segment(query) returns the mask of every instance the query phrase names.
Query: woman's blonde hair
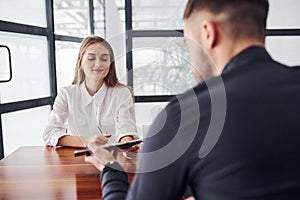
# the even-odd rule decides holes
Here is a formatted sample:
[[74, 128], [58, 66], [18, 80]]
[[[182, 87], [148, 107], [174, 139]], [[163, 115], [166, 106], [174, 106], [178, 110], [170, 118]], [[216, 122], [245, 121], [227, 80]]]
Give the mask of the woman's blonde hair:
[[85, 79], [85, 75], [83, 69], [80, 67], [82, 63], [82, 59], [84, 54], [85, 53], [87, 48], [91, 45], [98, 43], [102, 45], [109, 51], [110, 59], [110, 68], [108, 73], [104, 80], [104, 81], [108, 87], [114, 87], [119, 84], [119, 83], [116, 72], [115, 59], [112, 47], [111, 46], [106, 40], [98, 36], [89, 36], [84, 39], [81, 44], [78, 55], [76, 63], [76, 65], [74, 77], [72, 84], [76, 84], [78, 85], [82, 83]]
[[102, 45], [106, 48], [108, 49], [110, 56], [110, 67], [109, 71], [107, 75], [104, 79], [105, 84], [110, 87], [120, 86], [121, 87], [127, 87], [130, 91], [134, 102], [134, 94], [132, 88], [126, 85], [122, 84], [118, 81], [118, 78], [116, 73], [115, 58], [112, 47], [111, 46], [106, 40], [98, 36], [89, 36], [84, 39], [81, 44], [78, 55], [76, 63], [74, 78], [72, 83], [73, 85], [77, 84], [78, 85], [82, 83], [85, 79], [85, 75], [83, 69], [79, 66], [81, 66], [82, 59], [84, 54], [89, 46], [93, 44], [98, 43]]

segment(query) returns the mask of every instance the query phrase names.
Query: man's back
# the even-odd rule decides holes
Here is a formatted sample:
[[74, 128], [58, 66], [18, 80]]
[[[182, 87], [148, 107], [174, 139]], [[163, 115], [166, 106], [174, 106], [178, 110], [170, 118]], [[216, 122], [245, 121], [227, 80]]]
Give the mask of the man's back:
[[[201, 159], [199, 157], [199, 151], [209, 124], [215, 122], [205, 122], [212, 109], [209, 94], [206, 89], [199, 89], [198, 98], [201, 113], [207, 116], [201, 116], [197, 135], [191, 148], [185, 153], [185, 157], [193, 157], [189, 161], [187, 180], [194, 190], [197, 199], [273, 199], [300, 199], [300, 104], [300, 68], [289, 68], [273, 61], [262, 47], [251, 47], [244, 51], [233, 59], [225, 69], [222, 75], [226, 93], [226, 115], [223, 129], [216, 144], [208, 155]], [[210, 90], [214, 91], [214, 85]]]
[[[190, 185], [197, 199], [213, 200], [272, 199], [300, 199], [300, 104], [300, 68], [289, 68], [273, 61], [263, 47], [250, 47], [233, 58], [221, 75], [223, 83], [217, 78], [213, 78], [201, 84], [172, 100], [165, 110], [159, 114], [148, 132], [152, 135], [145, 139], [139, 159], [139, 172], [145, 172], [136, 175], [136, 179], [126, 199], [179, 199], [182, 195], [186, 185]], [[201, 151], [204, 146], [206, 150], [211, 149], [205, 157]], [[224, 122], [220, 121], [223, 110], [225, 115]]]

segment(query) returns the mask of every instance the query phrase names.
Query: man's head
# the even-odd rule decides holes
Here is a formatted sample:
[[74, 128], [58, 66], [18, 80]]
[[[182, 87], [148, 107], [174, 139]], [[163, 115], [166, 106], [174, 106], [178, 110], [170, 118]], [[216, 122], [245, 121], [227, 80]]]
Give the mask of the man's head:
[[[266, 22], [269, 6], [268, 0], [189, 0], [186, 6], [184, 14], [184, 34], [190, 54], [196, 51], [192, 46], [192, 41], [202, 48], [212, 59], [218, 69], [221, 70], [231, 58], [245, 48], [252, 45], [264, 45], [266, 30]], [[191, 62], [198, 63], [193, 61], [191, 55]]]

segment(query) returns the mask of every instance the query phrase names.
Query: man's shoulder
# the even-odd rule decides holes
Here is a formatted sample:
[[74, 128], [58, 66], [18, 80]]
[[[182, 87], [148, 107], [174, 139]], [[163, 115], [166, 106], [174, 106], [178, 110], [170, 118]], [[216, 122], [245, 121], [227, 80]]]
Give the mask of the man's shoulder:
[[291, 66], [278, 62], [272, 59], [263, 61], [259, 61], [236, 67], [235, 69], [221, 75], [223, 82], [226, 87], [226, 91], [233, 90], [237, 90], [241, 92], [246, 91], [248, 89], [255, 88], [258, 90], [262, 89], [269, 83], [276, 83], [285, 80], [290, 80], [294, 79], [300, 83], [300, 79], [294, 77], [299, 77], [300, 73], [300, 67], [298, 66], [291, 67]]

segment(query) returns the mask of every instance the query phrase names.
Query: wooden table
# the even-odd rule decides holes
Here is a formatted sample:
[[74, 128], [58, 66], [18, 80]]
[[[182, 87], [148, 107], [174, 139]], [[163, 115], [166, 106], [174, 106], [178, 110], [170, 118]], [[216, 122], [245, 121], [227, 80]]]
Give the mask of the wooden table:
[[[10, 200], [39, 199], [43, 200], [62, 199], [80, 199], [84, 200], [93, 199], [101, 199], [100, 174], [98, 170], [93, 166], [84, 161], [84, 156], [76, 157], [73, 156], [73, 152], [79, 149], [66, 147], [60, 148], [47, 147], [41, 146], [35, 147], [22, 147], [0, 161], [0, 199]], [[133, 178], [133, 174], [129, 174], [130, 182]]]

